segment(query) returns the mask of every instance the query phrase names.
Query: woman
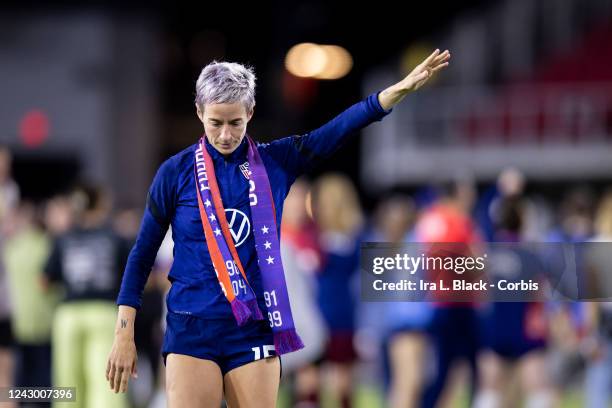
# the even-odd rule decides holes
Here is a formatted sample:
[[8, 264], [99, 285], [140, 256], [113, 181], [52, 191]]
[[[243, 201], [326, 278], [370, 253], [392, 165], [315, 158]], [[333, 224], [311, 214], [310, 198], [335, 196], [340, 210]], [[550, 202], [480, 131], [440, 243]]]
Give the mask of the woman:
[[313, 213], [319, 229], [319, 243], [323, 256], [323, 262], [317, 273], [317, 302], [329, 332], [329, 338], [322, 358], [325, 387], [343, 408], [351, 406], [353, 387], [353, 366], [357, 359], [357, 354], [353, 344], [355, 328], [356, 290], [355, 279], [359, 266], [359, 244], [363, 226], [363, 217], [361, 207], [356, 190], [350, 180], [344, 176], [336, 174], [328, 174], [319, 179], [313, 188]]
[[112, 329], [115, 321], [115, 308], [114, 301], [121, 279], [121, 268], [126, 262], [129, 250], [129, 244], [108, 227], [109, 214], [112, 206], [111, 199], [102, 189], [92, 186], [84, 186], [77, 189], [70, 197], [71, 209], [74, 215], [74, 223], [66, 232], [55, 238], [44, 271], [43, 287], [51, 289], [51, 284], [62, 286], [65, 293], [54, 314], [51, 337], [52, 358], [51, 362], [53, 385], [57, 387], [77, 387], [76, 402], [54, 401], [53, 408], [68, 407], [112, 407], [121, 408], [129, 406], [125, 395], [115, 395], [108, 390], [100, 373], [104, 368], [104, 353], [113, 343]]
[[[483, 349], [478, 358], [480, 388], [474, 407], [512, 407], [521, 405], [521, 400], [525, 400], [525, 406], [551, 407], [557, 405], [554, 400], [550, 382], [547, 375], [546, 352], [548, 334], [544, 303], [535, 301], [494, 301], [480, 307], [482, 322], [481, 341]], [[503, 243], [489, 249], [488, 254], [490, 262], [487, 272], [491, 280], [506, 279], [515, 282], [532, 280], [543, 281], [545, 271], [541, 256], [529, 248], [524, 237], [526, 214], [525, 198], [517, 195], [506, 197], [498, 201], [493, 221], [495, 227], [494, 242]], [[502, 299], [503, 291], [490, 295], [494, 299]]]
[[612, 191], [607, 191], [600, 200], [595, 218], [594, 227], [596, 234], [593, 239], [594, 243], [589, 244], [587, 260], [592, 279], [598, 287], [591, 289], [592, 298], [598, 298], [605, 301], [587, 303], [587, 318], [586, 331], [581, 347], [587, 359], [587, 365], [585, 375], [585, 406], [589, 408], [603, 407], [612, 403], [612, 303], [610, 299], [612, 295], [612, 284], [608, 278], [612, 255], [610, 251], [610, 242], [612, 242]]
[[114, 343], [108, 360], [107, 377], [114, 392], [126, 392], [129, 377], [135, 375], [134, 321], [141, 294], [157, 250], [169, 225], [173, 234], [175, 258], [169, 277], [172, 287], [167, 298], [168, 312], [163, 352], [167, 370], [168, 406], [173, 407], [218, 407], [224, 394], [229, 406], [269, 407], [275, 405], [280, 375], [280, 360], [275, 356], [301, 348], [301, 342], [294, 329], [281, 264], [277, 233], [285, 196], [294, 180], [318, 161], [330, 156], [351, 133], [383, 117], [410, 92], [419, 88], [437, 71], [448, 65], [450, 53], [437, 50], [400, 82], [354, 105], [325, 125], [305, 135], [283, 138], [268, 144], [257, 145], [246, 134], [246, 126], [252, 117], [255, 104], [255, 76], [251, 70], [239, 64], [213, 62], [204, 68], [196, 84], [196, 112], [204, 127], [204, 136], [196, 143], [162, 164], [149, 191], [147, 206], [137, 241], [128, 260], [118, 300], [119, 309]]
[[285, 201], [281, 230], [282, 237], [281, 252], [284, 267], [286, 272], [287, 288], [290, 293], [293, 316], [296, 322], [296, 327], [305, 345], [304, 349], [283, 356], [282, 367], [283, 375], [292, 389], [291, 406], [296, 407], [314, 406], [318, 402], [319, 388], [318, 368], [315, 363], [321, 359], [328, 336], [324, 320], [316, 301], [316, 286], [315, 275], [322, 263], [322, 255], [317, 236], [317, 228], [312, 218], [311, 187], [308, 181], [301, 178], [294, 183]]
[[[425, 377], [428, 349], [426, 332], [431, 320], [432, 310], [431, 303], [417, 302], [368, 303], [369, 308], [373, 305], [378, 307], [375, 317], [380, 329], [383, 363], [388, 400], [388, 407], [393, 408], [418, 406], [421, 400]], [[416, 215], [416, 208], [410, 197], [401, 195], [394, 195], [380, 202], [375, 214], [375, 227], [372, 241], [393, 243], [397, 245], [413, 241], [413, 228]], [[380, 319], [383, 315], [387, 319]]]

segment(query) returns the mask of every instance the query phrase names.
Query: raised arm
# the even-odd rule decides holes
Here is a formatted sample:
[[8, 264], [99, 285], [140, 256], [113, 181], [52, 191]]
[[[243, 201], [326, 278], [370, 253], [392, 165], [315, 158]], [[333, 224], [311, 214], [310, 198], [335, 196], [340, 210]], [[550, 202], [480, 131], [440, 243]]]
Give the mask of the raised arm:
[[401, 101], [407, 94], [418, 89], [425, 84], [432, 75], [448, 65], [450, 54], [447, 50], [440, 54], [440, 50], [435, 50], [431, 55], [415, 68], [412, 72], [399, 82], [387, 88], [381, 92], [370, 95], [364, 100], [353, 105], [319, 128], [300, 136], [292, 136], [276, 140], [269, 144], [260, 146], [263, 150], [267, 151], [281, 166], [296, 177], [313, 167], [333, 154], [346, 140], [347, 136], [367, 126], [375, 121], [379, 121], [391, 111], [392, 107]]
[[448, 49], [441, 53], [439, 49], [437, 49], [420, 64], [415, 67], [404, 79], [382, 91], [378, 96], [379, 103], [384, 110], [389, 110], [401, 101], [407, 95], [412, 92], [417, 90], [421, 87], [438, 71], [448, 66], [451, 55]]

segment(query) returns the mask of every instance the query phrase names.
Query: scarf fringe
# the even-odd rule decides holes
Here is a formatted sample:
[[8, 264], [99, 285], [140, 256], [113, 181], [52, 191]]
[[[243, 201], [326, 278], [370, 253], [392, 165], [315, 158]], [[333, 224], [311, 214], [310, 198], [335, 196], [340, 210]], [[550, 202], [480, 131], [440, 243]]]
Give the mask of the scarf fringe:
[[258, 305], [258, 303], [256, 299], [254, 299], [247, 302], [248, 306], [252, 314], [254, 320], [264, 320], [264, 317]]
[[288, 353], [302, 349], [304, 345], [301, 339], [297, 333], [295, 329], [290, 329], [279, 332], [274, 333], [274, 341], [276, 353], [280, 355]]
[[242, 326], [248, 322], [252, 317], [252, 313], [250, 308], [242, 301], [236, 298], [231, 302], [232, 312], [237, 322], [238, 326]]

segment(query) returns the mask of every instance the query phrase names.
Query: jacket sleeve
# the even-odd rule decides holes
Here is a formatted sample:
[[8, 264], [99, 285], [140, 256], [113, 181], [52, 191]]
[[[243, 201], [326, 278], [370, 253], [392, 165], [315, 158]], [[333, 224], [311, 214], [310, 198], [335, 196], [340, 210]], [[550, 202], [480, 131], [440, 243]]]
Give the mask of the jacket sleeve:
[[146, 282], [151, 271], [158, 251], [168, 228], [174, 212], [176, 199], [176, 192], [177, 170], [171, 158], [162, 164], [155, 177], [147, 195], [147, 202], [137, 239], [129, 255], [123, 276], [120, 290], [117, 301], [117, 305], [128, 305], [140, 310], [142, 295]]
[[379, 121], [392, 110], [386, 111], [379, 105], [378, 92], [369, 96], [364, 100], [353, 105], [322, 126], [303, 135], [285, 137], [262, 146], [275, 160], [278, 164], [295, 177], [315, 167], [321, 162], [330, 156], [343, 145], [351, 134], [367, 126], [375, 121]]

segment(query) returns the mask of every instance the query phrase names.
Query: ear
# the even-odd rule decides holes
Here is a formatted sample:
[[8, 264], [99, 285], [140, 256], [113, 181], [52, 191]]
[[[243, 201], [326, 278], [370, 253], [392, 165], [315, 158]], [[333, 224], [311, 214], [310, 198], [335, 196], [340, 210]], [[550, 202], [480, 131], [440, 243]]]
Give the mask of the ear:
[[247, 121], [248, 123], [251, 119], [254, 113], [254, 109], [252, 110], [248, 113], [247, 114]]
[[201, 110], [199, 105], [197, 103], [195, 104], [196, 108], [196, 113], [201, 122], [204, 122], [204, 114], [202, 110]]

